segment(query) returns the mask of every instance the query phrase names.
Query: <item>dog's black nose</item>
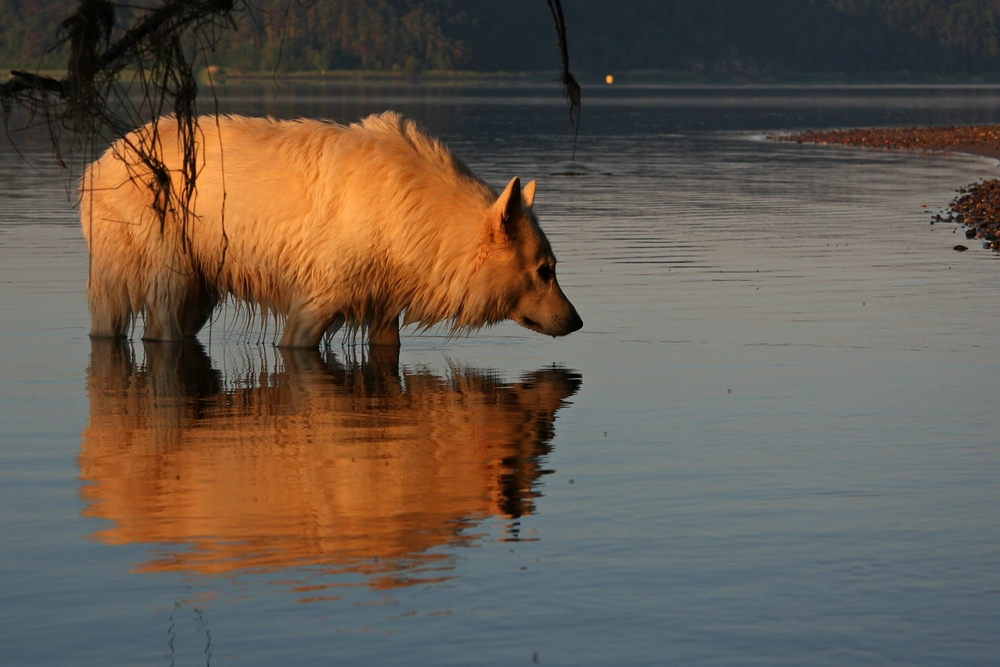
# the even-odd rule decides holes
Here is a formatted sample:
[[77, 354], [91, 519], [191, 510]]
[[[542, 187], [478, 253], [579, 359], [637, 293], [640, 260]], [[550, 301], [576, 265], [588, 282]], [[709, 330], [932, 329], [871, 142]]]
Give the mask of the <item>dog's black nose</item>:
[[574, 311], [570, 319], [567, 323], [564, 335], [574, 332], [582, 328], [583, 324], [582, 318]]

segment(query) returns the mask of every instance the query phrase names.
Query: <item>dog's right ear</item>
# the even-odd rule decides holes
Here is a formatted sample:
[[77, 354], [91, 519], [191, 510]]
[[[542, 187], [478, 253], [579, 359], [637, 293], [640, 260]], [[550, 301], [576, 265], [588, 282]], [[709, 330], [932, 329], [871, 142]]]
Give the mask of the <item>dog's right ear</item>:
[[534, 202], [536, 187], [536, 181], [532, 180], [522, 188], [522, 208], [526, 211], [532, 208]]

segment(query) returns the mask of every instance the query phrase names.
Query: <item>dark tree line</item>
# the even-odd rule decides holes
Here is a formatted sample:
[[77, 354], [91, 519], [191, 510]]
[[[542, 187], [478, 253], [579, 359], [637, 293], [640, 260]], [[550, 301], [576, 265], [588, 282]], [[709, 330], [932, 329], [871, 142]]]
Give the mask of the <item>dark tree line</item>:
[[[862, 74], [903, 72], [943, 74], [993, 72], [1000, 68], [1000, 0], [658, 0], [574, 0], [564, 7], [575, 66], [585, 71], [662, 70], [700, 75], [727, 74], [745, 78], [797, 72]], [[552, 20], [547, 2], [532, 0], [256, 0], [243, 11], [231, 11], [232, 23], [221, 35], [208, 57], [211, 63], [238, 72], [290, 72], [356, 69], [414, 72], [427, 70], [538, 71], [559, 69], [561, 63], [553, 46]], [[79, 0], [0, 0], [0, 63], [23, 68], [64, 66], [65, 52], [49, 52], [57, 25], [76, 8]]]
[[[573, 67], [594, 80], [608, 73], [649, 70], [672, 73], [696, 79], [716, 77], [723, 80], [760, 80], [807, 74], [855, 76], [913, 74], [939, 75], [1000, 73], [997, 30], [1000, 26], [1000, 0], [578, 0], [565, 5]], [[484, 0], [465, 0], [462, 6], [467, 15], [460, 36], [471, 47], [467, 68], [486, 71], [527, 71], [554, 67], [550, 54], [544, 51], [543, 31], [538, 28], [538, 8], [529, 0], [508, 0], [502, 4]], [[521, 21], [505, 22], [506, 14], [522, 17]]]
[[253, 72], [286, 71], [318, 71], [342, 69], [395, 70], [414, 72], [421, 70], [451, 70], [467, 62], [468, 49], [464, 42], [450, 33], [449, 26], [462, 18], [451, 0], [434, 0], [422, 2], [405, 2], [385, 0], [322, 0], [310, 4], [288, 3], [281, 0], [264, 0], [258, 6], [261, 12], [241, 14], [236, 20], [236, 28], [223, 37], [213, 58], [214, 62], [230, 69]]

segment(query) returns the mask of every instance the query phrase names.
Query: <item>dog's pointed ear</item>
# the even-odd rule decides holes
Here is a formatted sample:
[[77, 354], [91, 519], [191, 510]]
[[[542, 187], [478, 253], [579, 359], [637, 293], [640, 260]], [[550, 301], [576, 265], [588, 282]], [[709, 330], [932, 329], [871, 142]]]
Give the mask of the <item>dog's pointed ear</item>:
[[499, 197], [493, 208], [499, 213], [501, 221], [505, 223], [517, 218], [522, 211], [522, 207], [521, 203], [522, 193], [519, 177], [514, 176]]
[[536, 181], [533, 180], [524, 186], [521, 193], [523, 209], [526, 211], [532, 208], [535, 197], [536, 189]]

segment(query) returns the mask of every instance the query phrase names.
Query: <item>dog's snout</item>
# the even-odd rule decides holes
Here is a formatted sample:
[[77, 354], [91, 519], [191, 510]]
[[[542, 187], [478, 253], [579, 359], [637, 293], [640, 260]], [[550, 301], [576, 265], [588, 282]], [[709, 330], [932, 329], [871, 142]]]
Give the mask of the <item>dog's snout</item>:
[[562, 323], [558, 331], [552, 334], [555, 337], [568, 335], [582, 328], [583, 324], [582, 319], [576, 311], [572, 309], [570, 314]]

